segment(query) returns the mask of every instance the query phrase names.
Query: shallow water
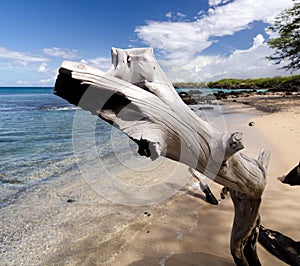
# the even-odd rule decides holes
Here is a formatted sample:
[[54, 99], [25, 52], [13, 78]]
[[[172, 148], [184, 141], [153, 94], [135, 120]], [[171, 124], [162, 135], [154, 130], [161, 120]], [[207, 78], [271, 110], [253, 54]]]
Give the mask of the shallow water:
[[[15, 196], [18, 192], [31, 187], [38, 182], [60, 176], [63, 173], [77, 169], [76, 159], [73, 150], [72, 136], [74, 132], [73, 121], [78, 108], [70, 104], [58, 97], [52, 94], [52, 88], [0, 88], [0, 152], [1, 156], [0, 167], [0, 205], [9, 198]], [[99, 119], [95, 121], [95, 132], [96, 144], [99, 148], [99, 156], [105, 157], [108, 164], [115, 163], [112, 147], [108, 142], [113, 132], [111, 126]], [[115, 138], [114, 149], [118, 153], [126, 152], [120, 144], [118, 138]], [[113, 134], [122, 134], [118, 132]]]

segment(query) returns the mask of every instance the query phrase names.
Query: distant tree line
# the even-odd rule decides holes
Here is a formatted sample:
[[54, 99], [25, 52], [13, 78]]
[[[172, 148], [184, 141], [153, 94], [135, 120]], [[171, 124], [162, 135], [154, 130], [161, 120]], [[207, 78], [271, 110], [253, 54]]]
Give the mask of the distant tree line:
[[200, 88], [207, 87], [207, 86], [206, 82], [175, 82], [177, 83], [173, 83], [173, 85], [176, 89], [176, 87], [181, 88]]
[[295, 75], [291, 76], [286, 76], [284, 77], [280, 76], [276, 76], [272, 78], [268, 78], [246, 79], [237, 79], [233, 78], [223, 79], [216, 81], [211, 81], [207, 83], [205, 82], [198, 83], [190, 82], [182, 82], [172, 84], [176, 87], [181, 88], [200, 88], [207, 87], [211, 88], [234, 89], [254, 89], [252, 90], [259, 89], [283, 89], [288, 84], [297, 84], [297, 87], [300, 82], [300, 75]]
[[287, 77], [277, 76], [272, 78], [268, 78], [246, 79], [223, 79], [216, 81], [207, 83], [207, 86], [211, 88], [220, 88], [237, 89], [241, 88], [258, 89], [265, 89], [278, 88], [286, 83], [290, 83], [294, 81], [299, 81], [300, 77], [300, 75], [296, 75], [292, 76], [285, 76]]

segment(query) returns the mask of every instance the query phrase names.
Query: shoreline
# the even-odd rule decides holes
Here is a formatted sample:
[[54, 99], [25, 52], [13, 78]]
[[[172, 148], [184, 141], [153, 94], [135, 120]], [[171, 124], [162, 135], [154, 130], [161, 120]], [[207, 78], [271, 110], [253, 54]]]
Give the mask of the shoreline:
[[[199, 265], [199, 261], [205, 265], [234, 265], [229, 248], [230, 234], [233, 218], [233, 207], [230, 199], [221, 200], [219, 205], [213, 206], [207, 203], [204, 196], [194, 179], [190, 178], [187, 184], [171, 197], [159, 203], [147, 206], [128, 206], [114, 203], [99, 196], [76, 171], [72, 175], [68, 174], [54, 180], [50, 180], [25, 193], [10, 205], [0, 209], [2, 230], [0, 249], [4, 265], [26, 264], [45, 265], [126, 265]], [[261, 147], [272, 151], [267, 183], [261, 208], [262, 223], [265, 227], [279, 231], [296, 240], [300, 239], [297, 223], [298, 211], [297, 207], [299, 188], [285, 185], [278, 181], [277, 177], [285, 174], [297, 164], [300, 158], [298, 149], [300, 136], [299, 119], [300, 110], [295, 105], [293, 110], [269, 114], [258, 111], [252, 106], [230, 100], [222, 102], [229, 115], [224, 116], [226, 129], [244, 132], [245, 153], [256, 158]], [[263, 265], [285, 265], [258, 245], [259, 256]], [[159, 169], [153, 170], [152, 175], [161, 175], [162, 169], [167, 173], [178, 164], [169, 160], [165, 160]], [[210, 183], [209, 185], [215, 196], [220, 200], [221, 185]], [[130, 182], [135, 182], [139, 176], [132, 175]], [[250, 121], [256, 122], [252, 128], [247, 125]], [[149, 173], [144, 176], [145, 181], [152, 176]], [[188, 173], [186, 168], [182, 167], [182, 174]], [[126, 182], [124, 173], [120, 173], [121, 178]]]

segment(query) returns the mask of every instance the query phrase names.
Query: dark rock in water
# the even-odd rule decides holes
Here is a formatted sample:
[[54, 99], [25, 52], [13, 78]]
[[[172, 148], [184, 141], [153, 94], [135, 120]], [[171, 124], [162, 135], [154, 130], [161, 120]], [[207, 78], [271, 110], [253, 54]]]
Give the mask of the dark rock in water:
[[192, 104], [196, 104], [198, 103], [194, 100], [196, 99], [191, 98], [193, 97], [188, 94], [189, 93], [183, 92], [179, 92], [178, 94], [185, 104], [189, 104], [188, 105]]
[[16, 184], [22, 183], [22, 181], [16, 178], [12, 178], [2, 173], [0, 173], [0, 181], [1, 183]]
[[279, 232], [268, 229], [261, 226], [260, 227], [258, 241], [265, 249], [282, 261], [290, 265], [300, 265], [300, 245], [299, 241], [295, 241], [289, 237], [284, 235]]
[[295, 167], [286, 175], [282, 181], [282, 183], [288, 184], [292, 186], [296, 185], [300, 185], [300, 161], [299, 164]]
[[211, 106], [201, 106], [200, 105], [199, 110], [212, 110], [215, 108]]
[[186, 97], [190, 95], [186, 92], [180, 92], [178, 93], [180, 97]]
[[190, 90], [189, 93], [191, 95], [199, 95], [204, 93], [198, 90]]
[[68, 199], [67, 201], [68, 203], [72, 203], [76, 201], [73, 199]]
[[249, 125], [250, 126], [254, 126], [255, 124], [253, 121], [249, 122], [248, 126]]

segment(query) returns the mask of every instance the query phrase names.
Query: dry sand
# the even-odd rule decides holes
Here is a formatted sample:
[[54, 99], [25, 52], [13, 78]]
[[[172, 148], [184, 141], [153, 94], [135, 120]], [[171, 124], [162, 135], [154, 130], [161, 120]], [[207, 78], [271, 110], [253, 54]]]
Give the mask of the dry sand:
[[[205, 201], [204, 195], [195, 184], [193, 179], [175, 195], [164, 201], [150, 206], [129, 206], [113, 203], [100, 197], [75, 172], [74, 176], [70, 176], [48, 182], [25, 193], [9, 205], [0, 210], [1, 233], [0, 238], [1, 265], [139, 265], [181, 265], [234, 265], [229, 248], [230, 234], [233, 218], [233, 206], [230, 199], [220, 200], [219, 206], [212, 206]], [[261, 148], [269, 149], [272, 153], [268, 173], [267, 185], [263, 198], [261, 209], [262, 224], [266, 227], [280, 232], [296, 240], [300, 240], [299, 222], [300, 210], [298, 204], [300, 197], [300, 187], [291, 187], [280, 182], [276, 179], [285, 174], [299, 162], [300, 134], [300, 110], [296, 104], [291, 110], [272, 114], [265, 114], [256, 111], [251, 107], [231, 102], [226, 104], [227, 112], [224, 116], [228, 130], [240, 131], [244, 133], [245, 153], [256, 158]], [[259, 256], [263, 265], [285, 265], [258, 245]], [[222, 187], [212, 182], [209, 186], [219, 200], [219, 194]], [[166, 172], [178, 165], [166, 159], [162, 167]], [[154, 176], [162, 175], [161, 168], [152, 171]], [[255, 127], [248, 126], [249, 121], [255, 121]], [[234, 113], [243, 111], [244, 115]]]
[[[187, 192], [177, 196], [169, 202], [168, 206], [161, 206], [164, 208], [163, 215], [157, 218], [153, 219], [146, 231], [141, 232], [114, 261], [114, 265], [220, 265], [234, 265], [230, 252], [229, 246], [230, 232], [233, 219], [233, 207], [230, 199], [222, 200], [218, 206], [211, 206], [202, 200], [202, 195]], [[291, 187], [280, 182], [276, 179], [285, 174], [298, 164], [300, 157], [300, 108], [293, 102], [285, 112], [269, 114], [263, 114], [256, 111], [251, 107], [239, 104], [239, 103], [227, 105], [227, 112], [248, 112], [245, 116], [232, 116], [226, 122], [228, 130], [237, 130], [244, 133], [244, 139], [246, 148], [244, 152], [252, 156], [257, 157], [261, 147], [271, 151], [271, 159], [268, 171], [267, 186], [263, 198], [261, 209], [262, 224], [266, 227], [280, 232], [296, 240], [300, 239], [299, 223], [300, 213], [300, 207], [298, 203], [300, 199], [300, 187]], [[265, 251], [258, 243], [258, 252], [262, 265], [287, 265]], [[219, 195], [220, 185], [210, 184], [215, 195]], [[247, 126], [250, 121], [254, 121], [255, 127]]]

